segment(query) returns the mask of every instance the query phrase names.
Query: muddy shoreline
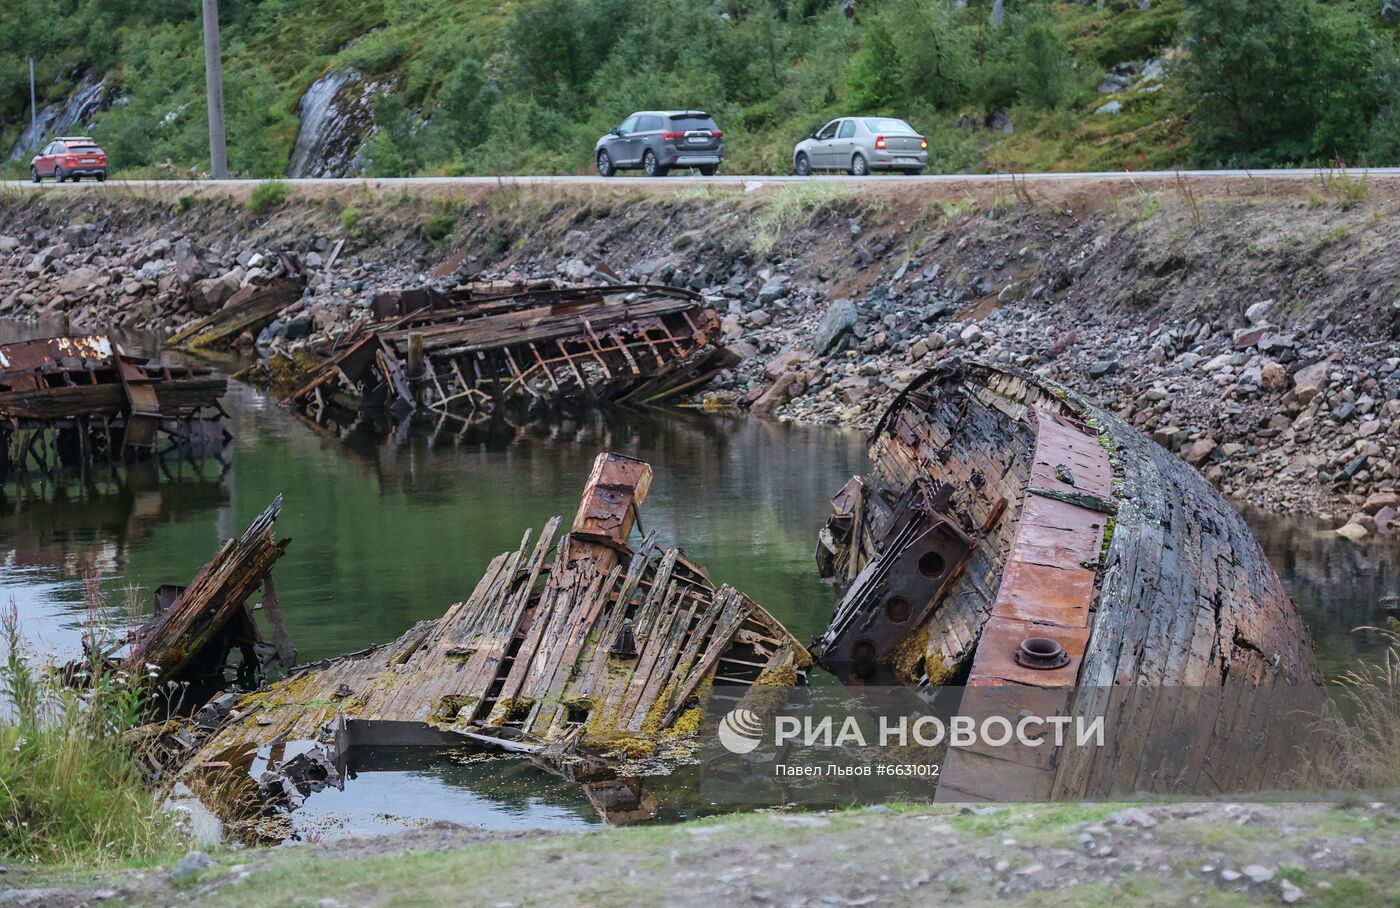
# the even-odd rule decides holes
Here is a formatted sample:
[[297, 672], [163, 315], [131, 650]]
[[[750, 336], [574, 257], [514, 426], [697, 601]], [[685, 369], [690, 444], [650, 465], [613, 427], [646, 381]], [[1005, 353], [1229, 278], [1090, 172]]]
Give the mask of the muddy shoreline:
[[0, 250], [0, 318], [66, 318], [74, 331], [119, 327], [171, 331], [220, 308], [241, 286], [258, 281], [283, 252], [297, 255], [308, 275], [304, 298], [267, 328], [239, 339], [243, 352], [263, 358], [321, 352], [356, 322], [379, 290], [482, 279], [599, 283], [614, 279], [684, 285], [710, 297], [723, 316], [726, 341], [744, 362], [698, 393], [691, 403], [807, 423], [867, 427], [909, 377], [950, 355], [1007, 363], [1046, 375], [1094, 399], [1187, 460], [1234, 500], [1264, 509], [1313, 512], [1367, 537], [1395, 532], [1400, 427], [1400, 260], [1385, 254], [1400, 232], [1400, 207], [1388, 199], [1342, 199], [1322, 187], [1261, 185], [1202, 197], [1178, 189], [987, 193], [862, 192], [817, 184], [772, 187], [756, 194], [702, 187], [653, 193], [509, 187], [461, 196], [358, 191], [293, 197], [256, 215], [237, 197], [49, 194], [6, 198]]

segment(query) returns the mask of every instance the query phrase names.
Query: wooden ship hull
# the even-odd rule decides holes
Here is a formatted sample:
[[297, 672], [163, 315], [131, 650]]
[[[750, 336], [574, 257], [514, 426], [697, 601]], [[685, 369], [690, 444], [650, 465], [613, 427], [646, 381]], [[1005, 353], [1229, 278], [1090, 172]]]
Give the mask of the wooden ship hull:
[[720, 318], [698, 293], [680, 288], [637, 285], [559, 287], [530, 286], [503, 293], [469, 288], [449, 294], [426, 288], [380, 294], [373, 303], [374, 322], [357, 328], [284, 402], [319, 420], [346, 411], [381, 409], [481, 417], [511, 402], [533, 407], [554, 407], [567, 402], [629, 401], [643, 403], [679, 394], [703, 383], [738, 360], [718, 344]]
[[938, 790], [940, 800], [1068, 799], [1152, 792], [1200, 795], [1297, 787], [1310, 781], [1298, 748], [1317, 748], [1306, 722], [1278, 718], [1318, 690], [1322, 681], [1306, 629], [1242, 517], [1196, 471], [1119, 419], [1067, 390], [1019, 371], [953, 360], [917, 378], [888, 408], [871, 439], [872, 470], [843, 487], [818, 544], [818, 565], [844, 594], [819, 645], [818, 662], [850, 685], [905, 685], [930, 696], [945, 687], [961, 689], [960, 714], [1104, 717], [1106, 734], [1103, 746], [1044, 748], [949, 748]]
[[283, 681], [237, 699], [216, 728], [184, 732], [181, 777], [225, 821], [249, 830], [299, 803], [309, 790], [338, 782], [346, 753], [356, 747], [484, 747], [525, 755], [562, 776], [589, 784], [588, 794], [608, 817], [633, 814], [647, 803], [640, 784], [610, 777], [621, 762], [664, 759], [692, 747], [704, 708], [754, 700], [803, 681], [811, 657], [768, 612], [730, 586], [717, 586], [676, 548], [662, 548], [652, 533], [634, 549], [628, 542], [653, 475], [646, 462], [604, 453], [596, 461], [572, 527], [558, 540], [559, 518], [552, 519], [534, 541], [527, 530], [518, 549], [492, 559], [471, 595], [434, 621], [421, 622], [392, 643], [299, 668]]
[[105, 334], [47, 338], [0, 345], [0, 435], [5, 443], [0, 450], [0, 473], [7, 475], [44, 475], [65, 467], [122, 462], [175, 454], [188, 457], [212, 456], [220, 452], [230, 437], [222, 423], [223, 411], [218, 401], [227, 390], [227, 381], [205, 369], [153, 363], [146, 358], [125, 353]]

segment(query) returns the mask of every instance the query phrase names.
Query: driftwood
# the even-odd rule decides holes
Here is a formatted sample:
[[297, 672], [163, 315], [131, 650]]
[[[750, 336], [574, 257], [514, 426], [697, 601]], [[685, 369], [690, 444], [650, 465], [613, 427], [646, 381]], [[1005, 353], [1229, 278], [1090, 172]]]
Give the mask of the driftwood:
[[[227, 540], [185, 588], [161, 588], [168, 594], [162, 598], [170, 600], [147, 625], [139, 630], [128, 657], [128, 668], [143, 675], [154, 673], [157, 686], [170, 681], [197, 681], [222, 687], [225, 662], [232, 649], [240, 649], [245, 665], [257, 664], [256, 645], [262, 642], [246, 600], [261, 587], [271, 588], [270, 571], [291, 540], [276, 540], [272, 531], [283, 501], [280, 496], [236, 539]], [[284, 659], [288, 651], [281, 640], [274, 648]], [[275, 595], [268, 596], [274, 607]]]
[[1018, 371], [953, 361], [916, 379], [890, 406], [871, 439], [872, 471], [843, 488], [818, 546], [819, 565], [844, 593], [820, 645], [819, 662], [850, 684], [902, 684], [927, 693], [946, 685], [964, 685], [960, 712], [974, 716], [1030, 714], [1106, 717], [1109, 746], [1031, 753], [1008, 748], [950, 748], [938, 790], [940, 799], [1107, 797], [1141, 791], [1198, 795], [1292, 787], [1309, 783], [1294, 750], [1320, 752], [1308, 719], [1282, 720], [1316, 705], [1321, 678], [1305, 627], [1243, 519], [1198, 473], [1117, 418], [1068, 391]]
[[716, 343], [720, 319], [698, 294], [678, 288], [642, 286], [532, 288], [502, 295], [448, 294], [425, 288], [377, 296], [374, 310], [384, 320], [360, 328], [343, 340], [344, 346], [283, 402], [319, 416], [328, 408], [485, 413], [507, 400], [552, 404], [568, 400], [644, 402], [678, 394], [701, 384], [736, 360]]
[[186, 326], [166, 341], [168, 347], [193, 349], [229, 347], [245, 330], [255, 335], [288, 307], [299, 300], [302, 294], [302, 281], [298, 278], [283, 278], [265, 285], [251, 284], [240, 289], [217, 311]]
[[[551, 520], [536, 539], [527, 531], [518, 549], [493, 558], [470, 596], [435, 621], [419, 623], [393, 643], [297, 669], [286, 679], [236, 701], [226, 721], [183, 761], [192, 788], [229, 819], [259, 815], [271, 805], [296, 806], [310, 786], [336, 783], [325, 767], [340, 767], [350, 747], [480, 745], [530, 757], [569, 778], [600, 783], [598, 767], [622, 758], [662, 756], [694, 738], [705, 705], [743, 701], [754, 688], [800, 684], [810, 663], [805, 651], [767, 612], [730, 586], [716, 586], [676, 548], [662, 549], [652, 533], [633, 550], [628, 540], [653, 475], [647, 463], [605, 453], [596, 460], [574, 523], [559, 540], [560, 519]], [[254, 780], [248, 773], [258, 752], [268, 756], [263, 775]], [[315, 785], [301, 771], [308, 760], [321, 768]], [[596, 796], [617, 807], [599, 788]]]

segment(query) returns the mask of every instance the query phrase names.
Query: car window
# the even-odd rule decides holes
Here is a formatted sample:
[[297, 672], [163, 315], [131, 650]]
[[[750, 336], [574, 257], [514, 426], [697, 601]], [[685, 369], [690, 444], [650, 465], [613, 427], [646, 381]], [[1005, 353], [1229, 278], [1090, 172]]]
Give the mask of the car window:
[[70, 149], [73, 153], [82, 154], [96, 154], [100, 153], [100, 149], [94, 145], [75, 145]]
[[52, 147], [51, 154], [62, 154], [65, 150], [64, 144], [60, 142], [55, 142]]
[[661, 130], [661, 118], [658, 116], [644, 116], [639, 118], [638, 127], [638, 132], [656, 132]]
[[637, 129], [638, 116], [634, 115], [627, 118], [619, 127], [619, 131], [624, 134], [635, 132]]
[[817, 139], [824, 140], [833, 138], [840, 121], [832, 121], [825, 126], [817, 135]]
[[855, 132], [855, 123], [851, 120], [844, 120], [841, 124], [838, 135], [839, 138], [849, 138], [854, 136]]
[[916, 135], [916, 131], [903, 120], [891, 118], [869, 118], [864, 121], [866, 126], [872, 133], [881, 134], [903, 134]]
[[711, 117], [707, 114], [699, 112], [674, 115], [668, 117], [672, 127], [678, 130], [716, 130], [717, 126]]

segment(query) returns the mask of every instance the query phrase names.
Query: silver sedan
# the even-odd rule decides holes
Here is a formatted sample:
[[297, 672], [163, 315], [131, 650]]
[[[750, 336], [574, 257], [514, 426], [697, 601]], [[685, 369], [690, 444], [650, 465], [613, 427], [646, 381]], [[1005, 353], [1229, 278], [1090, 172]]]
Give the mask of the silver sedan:
[[903, 120], [885, 117], [847, 117], [833, 120], [795, 146], [792, 164], [796, 173], [804, 176], [820, 170], [837, 170], [861, 177], [879, 169], [917, 175], [928, 165], [927, 140]]

